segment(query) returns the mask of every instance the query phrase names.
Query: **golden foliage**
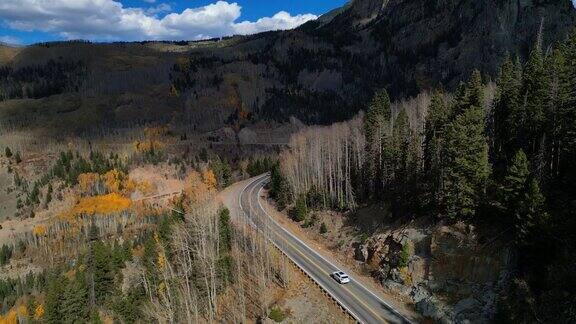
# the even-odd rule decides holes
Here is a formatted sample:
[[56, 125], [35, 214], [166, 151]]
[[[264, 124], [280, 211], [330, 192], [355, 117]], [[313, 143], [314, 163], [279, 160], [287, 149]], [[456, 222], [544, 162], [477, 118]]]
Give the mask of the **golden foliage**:
[[213, 189], [216, 188], [217, 184], [217, 180], [215, 175], [213, 171], [210, 169], [206, 169], [206, 170], [202, 172], [202, 177], [204, 184]]
[[150, 140], [140, 141], [135, 141], [133, 145], [134, 145], [135, 150], [139, 153], [149, 153], [154, 151], [156, 152], [162, 149], [164, 145], [163, 144], [163, 143], [158, 140], [152, 139], [148, 139]]
[[117, 193], [110, 193], [112, 194], [102, 195], [91, 197], [83, 197], [78, 202], [70, 211], [61, 215], [61, 217], [72, 221], [77, 215], [107, 215], [121, 212], [131, 208], [131, 200]]
[[[208, 184], [214, 184], [215, 178], [214, 176], [214, 181], [210, 181], [208, 173], [206, 176], [207, 181], [204, 181], [202, 176], [196, 171], [191, 171], [188, 175], [185, 181], [187, 185], [185, 191], [186, 197], [190, 200], [188, 204], [192, 203], [196, 203], [204, 201], [212, 197], [215, 192], [214, 186]], [[213, 177], [213, 171], [212, 174]]]
[[37, 236], [44, 236], [46, 234], [47, 230], [45, 226], [40, 224], [38, 225], [36, 225], [33, 229], [33, 234], [35, 234]]
[[27, 317], [28, 315], [28, 311], [26, 305], [22, 304], [16, 307], [15, 307], [8, 311], [4, 316], [0, 316], [0, 324], [18, 324], [18, 317]]
[[39, 304], [35, 309], [34, 314], [34, 318], [35, 320], [39, 320], [44, 316], [45, 312], [44, 306], [43, 304]]
[[78, 181], [80, 188], [83, 193], [90, 193], [100, 180], [100, 175], [97, 173], [83, 173], [78, 176]]
[[156, 191], [156, 187], [148, 181], [144, 180], [144, 181], [137, 183], [135, 183], [135, 189], [139, 190], [142, 194], [146, 195], [150, 195], [154, 193]]
[[22, 304], [17, 307], [17, 311], [18, 315], [26, 317], [28, 316], [28, 310], [26, 305]]
[[158, 255], [157, 262], [160, 269], [165, 269], [167, 264], [166, 256], [161, 252], [159, 252]]
[[0, 316], [0, 324], [18, 324], [18, 315], [16, 310], [12, 309], [10, 311], [3, 316]]
[[124, 179], [126, 178], [124, 174], [116, 169], [113, 169], [104, 174], [103, 178], [106, 185], [110, 192], [116, 193], [120, 193], [122, 191]]

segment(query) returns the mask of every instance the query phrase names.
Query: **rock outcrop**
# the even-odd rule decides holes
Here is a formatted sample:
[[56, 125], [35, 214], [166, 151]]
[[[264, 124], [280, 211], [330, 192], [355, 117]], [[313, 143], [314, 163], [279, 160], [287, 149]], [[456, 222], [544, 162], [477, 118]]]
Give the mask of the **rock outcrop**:
[[[509, 247], [495, 243], [485, 245], [480, 243], [474, 226], [458, 223], [454, 225], [439, 225], [430, 230], [404, 229], [374, 236], [366, 242], [356, 247], [356, 258], [364, 262], [384, 287], [409, 297], [413, 300], [415, 307], [423, 316], [447, 323], [461, 323], [466, 322], [481, 323], [488, 322], [494, 314], [497, 294], [508, 280], [508, 272], [513, 262]], [[409, 252], [406, 265], [401, 263], [403, 248]]]

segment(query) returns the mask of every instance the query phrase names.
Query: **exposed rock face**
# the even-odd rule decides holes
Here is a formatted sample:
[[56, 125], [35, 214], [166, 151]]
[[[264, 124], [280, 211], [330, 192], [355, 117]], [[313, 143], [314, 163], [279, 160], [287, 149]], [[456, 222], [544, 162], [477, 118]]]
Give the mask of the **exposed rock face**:
[[430, 279], [440, 286], [436, 288], [443, 289], [443, 283], [452, 282], [460, 282], [465, 285], [475, 284], [479, 284], [497, 281], [499, 273], [504, 270], [510, 263], [509, 249], [504, 249], [496, 251], [488, 251], [484, 249], [478, 244], [473, 227], [458, 224], [452, 227], [444, 226], [439, 227], [432, 235], [431, 250]]
[[[508, 279], [508, 271], [513, 261], [506, 246], [493, 245], [485, 246], [479, 243], [475, 228], [462, 222], [452, 226], [440, 225], [428, 232], [414, 229], [405, 229], [375, 236], [356, 248], [357, 259], [364, 261], [384, 287], [412, 298], [416, 308], [423, 316], [447, 323], [461, 323], [466, 322], [481, 323], [488, 322], [495, 311], [496, 294]], [[407, 267], [402, 267], [400, 261], [402, 250], [404, 245], [408, 246], [409, 256]]]
[[504, 1], [492, 0], [478, 1], [464, 0], [356, 0], [340, 19], [335, 19], [331, 27], [354, 26], [360, 34], [365, 35], [363, 43], [366, 49], [370, 40], [376, 40], [379, 51], [374, 53], [387, 73], [389, 86], [394, 94], [400, 93], [407, 94], [412, 90], [433, 86], [440, 83], [452, 89], [460, 81], [468, 78], [473, 69], [477, 69], [486, 74], [493, 76], [497, 74], [499, 66], [507, 53], [525, 55], [534, 44], [539, 31], [542, 26], [543, 45], [547, 46], [563, 38], [576, 25], [576, 12], [570, 0], [545, 1], [533, 0]]

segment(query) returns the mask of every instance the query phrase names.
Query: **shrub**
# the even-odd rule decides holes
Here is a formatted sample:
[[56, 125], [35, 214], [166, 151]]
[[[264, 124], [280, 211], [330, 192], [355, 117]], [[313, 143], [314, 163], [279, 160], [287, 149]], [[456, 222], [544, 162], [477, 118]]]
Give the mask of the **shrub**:
[[15, 162], [18, 164], [22, 162], [22, 160], [19, 152], [16, 152], [15, 157]]
[[362, 245], [366, 243], [370, 237], [369, 236], [367, 233], [362, 233], [360, 237], [360, 244], [362, 244]]
[[399, 267], [402, 268], [407, 267], [408, 265], [410, 255], [409, 254], [409, 247], [407, 243], [405, 243], [402, 248], [401, 255], [400, 253]]
[[327, 233], [328, 231], [327, 225], [323, 222], [320, 227], [320, 233], [323, 234]]
[[271, 309], [269, 314], [268, 317], [274, 321], [280, 323], [278, 322], [282, 322], [286, 317], [286, 314], [280, 309], [277, 307], [275, 307]]
[[11, 158], [12, 157], [12, 153], [9, 147], [6, 147], [5, 150], [5, 155], [7, 158]]
[[299, 222], [304, 221], [306, 218], [308, 214], [308, 210], [306, 202], [305, 196], [301, 196], [297, 199], [293, 217], [294, 221]]

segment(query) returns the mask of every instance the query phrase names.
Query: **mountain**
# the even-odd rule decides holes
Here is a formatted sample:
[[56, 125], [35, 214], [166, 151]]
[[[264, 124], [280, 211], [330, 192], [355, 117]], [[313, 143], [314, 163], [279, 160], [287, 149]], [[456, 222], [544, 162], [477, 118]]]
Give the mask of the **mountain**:
[[0, 124], [15, 129], [25, 128], [69, 130], [81, 134], [92, 130], [95, 123], [102, 130], [156, 123], [183, 124], [189, 131], [206, 132], [230, 125], [237, 129], [260, 120], [287, 121], [291, 115], [307, 123], [328, 123], [349, 118], [364, 107], [376, 89], [386, 87], [394, 100], [414, 95], [420, 91], [441, 86], [452, 90], [476, 68], [487, 78], [494, 78], [507, 54], [524, 58], [539, 36], [547, 49], [562, 40], [576, 24], [576, 11], [569, 0], [484, 0], [353, 0], [345, 6], [293, 30], [196, 42], [157, 42], [94, 44], [83, 42], [48, 43], [19, 48], [16, 54], [0, 60], [0, 113]]

